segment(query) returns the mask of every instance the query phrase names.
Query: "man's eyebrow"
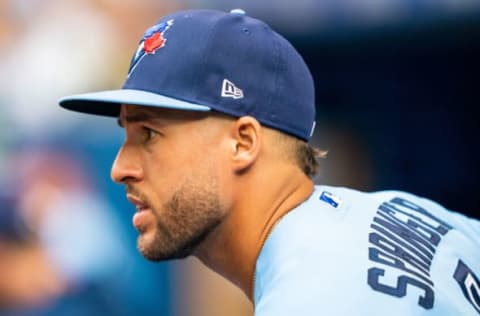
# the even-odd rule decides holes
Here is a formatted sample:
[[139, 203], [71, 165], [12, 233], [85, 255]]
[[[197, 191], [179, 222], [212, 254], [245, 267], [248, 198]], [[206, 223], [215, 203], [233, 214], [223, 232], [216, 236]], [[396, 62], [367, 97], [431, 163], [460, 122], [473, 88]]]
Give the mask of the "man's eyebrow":
[[128, 115], [122, 118], [123, 117], [118, 117], [117, 120], [118, 125], [123, 128], [124, 126], [123, 122], [131, 123], [149, 121], [153, 119], [154, 117], [153, 115], [145, 112], [139, 112], [141, 113], [136, 113]]

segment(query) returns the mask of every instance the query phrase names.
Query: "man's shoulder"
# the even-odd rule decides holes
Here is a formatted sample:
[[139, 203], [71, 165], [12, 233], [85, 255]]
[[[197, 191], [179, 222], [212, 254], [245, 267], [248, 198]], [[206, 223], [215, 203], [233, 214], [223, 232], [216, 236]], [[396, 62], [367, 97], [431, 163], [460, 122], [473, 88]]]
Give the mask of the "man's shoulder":
[[[332, 229], [339, 229], [341, 225], [353, 226], [353, 225], [366, 227], [380, 205], [383, 203], [397, 199], [407, 199], [413, 203], [425, 200], [410, 193], [399, 191], [383, 191], [369, 192], [357, 190], [352, 188], [326, 185], [316, 185], [311, 195], [304, 201], [284, 216], [275, 227], [274, 231], [289, 232], [284, 235], [291, 236], [294, 232], [298, 234], [308, 233], [309, 229], [319, 232], [324, 232], [328, 234]], [[278, 232], [274, 235], [282, 235]]]
[[348, 187], [327, 185], [315, 185], [314, 194], [309, 198], [312, 198], [315, 193], [319, 193], [321, 198], [322, 193], [329, 193], [334, 194], [338, 196], [347, 200], [360, 201], [371, 201], [382, 202], [397, 197], [404, 197], [413, 200], [419, 200], [424, 198], [408, 192], [396, 190], [366, 191]]
[[381, 203], [400, 197], [407, 198], [412, 201], [418, 201], [420, 198], [406, 192], [398, 191], [384, 191], [368, 192], [346, 187], [323, 185], [316, 185], [313, 192], [307, 199], [288, 214], [284, 219], [291, 219], [295, 217], [302, 217], [309, 216], [314, 218], [318, 216], [324, 221], [330, 217], [334, 220], [346, 215], [353, 216], [365, 216], [369, 213], [373, 213]]
[[368, 207], [373, 208], [377, 207], [383, 203], [388, 203], [394, 201], [404, 201], [408, 203], [430, 209], [441, 209], [445, 210], [444, 206], [426, 197], [420, 196], [409, 192], [397, 190], [363, 191], [357, 189], [339, 186], [321, 185], [316, 185], [313, 193], [304, 203], [307, 205], [313, 205], [330, 206], [337, 209], [346, 208], [350, 210], [361, 209], [364, 213]]
[[[451, 311], [462, 311], [470, 308], [452, 275], [460, 257], [474, 271], [480, 271], [477, 261], [480, 229], [478, 221], [471, 221], [447, 210], [434, 201], [402, 191], [363, 192], [348, 188], [329, 186], [316, 186], [311, 196], [303, 203], [286, 215], [275, 227], [264, 246], [257, 261], [255, 291], [255, 303], [256, 315], [289, 315], [294, 312], [303, 315], [315, 315], [319, 310], [327, 314], [404, 315], [408, 314], [423, 315], [432, 307], [439, 313]], [[420, 295], [427, 295], [425, 299], [419, 301]], [[454, 290], [456, 296], [446, 295]]]
[[[314, 191], [309, 198], [283, 217], [275, 226], [264, 245], [257, 261], [255, 289], [256, 302], [262, 301], [263, 306], [270, 295], [280, 296], [301, 295], [292, 299], [298, 302], [304, 302], [303, 294], [298, 291], [314, 293], [326, 291], [337, 286], [338, 280], [349, 275], [349, 278], [359, 278], [364, 277], [361, 273], [367, 259], [363, 250], [367, 245], [367, 239], [362, 237], [366, 236], [371, 219], [378, 203], [370, 194], [343, 187], [323, 186], [316, 186]], [[360, 284], [360, 280], [357, 280], [351, 284]], [[317, 282], [321, 283], [323, 287], [318, 287]], [[356, 261], [356, 266], [350, 263]]]

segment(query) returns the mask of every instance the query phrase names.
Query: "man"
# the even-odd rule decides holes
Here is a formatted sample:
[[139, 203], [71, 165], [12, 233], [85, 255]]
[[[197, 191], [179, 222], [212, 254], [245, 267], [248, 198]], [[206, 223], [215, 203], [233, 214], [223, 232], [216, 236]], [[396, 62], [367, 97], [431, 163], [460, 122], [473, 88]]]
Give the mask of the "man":
[[110, 172], [113, 180], [127, 187], [127, 197], [137, 208], [132, 224], [139, 230], [138, 248], [149, 260], [166, 260], [195, 255], [206, 265], [238, 286], [255, 303], [255, 315], [383, 315], [480, 314], [480, 222], [449, 211], [431, 201], [398, 191], [364, 193], [348, 189], [314, 185], [311, 179], [318, 166], [316, 159], [325, 154], [307, 145], [314, 128], [315, 113], [313, 80], [302, 58], [288, 42], [262, 22], [247, 16], [241, 9], [227, 13], [204, 10], [176, 12], [162, 19], [145, 33], [134, 56], [123, 89], [71, 96], [60, 100], [61, 106], [76, 111], [116, 117], [127, 135]]

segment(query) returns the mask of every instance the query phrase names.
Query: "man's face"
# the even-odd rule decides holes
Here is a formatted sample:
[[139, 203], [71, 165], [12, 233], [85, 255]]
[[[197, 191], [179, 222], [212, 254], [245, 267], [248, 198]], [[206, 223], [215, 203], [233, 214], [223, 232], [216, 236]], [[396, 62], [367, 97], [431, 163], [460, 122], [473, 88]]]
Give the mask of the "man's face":
[[135, 205], [137, 210], [133, 218], [133, 224], [139, 232], [138, 247], [143, 256], [150, 260], [160, 260], [182, 258], [192, 254], [197, 247], [221, 222], [225, 214], [220, 198], [219, 172], [222, 164], [218, 154], [221, 136], [224, 130], [219, 118], [213, 118], [203, 113], [150, 108], [146, 107], [122, 105], [119, 123], [125, 129], [126, 137], [123, 145], [120, 149], [111, 170], [112, 180], [126, 185], [128, 199]]

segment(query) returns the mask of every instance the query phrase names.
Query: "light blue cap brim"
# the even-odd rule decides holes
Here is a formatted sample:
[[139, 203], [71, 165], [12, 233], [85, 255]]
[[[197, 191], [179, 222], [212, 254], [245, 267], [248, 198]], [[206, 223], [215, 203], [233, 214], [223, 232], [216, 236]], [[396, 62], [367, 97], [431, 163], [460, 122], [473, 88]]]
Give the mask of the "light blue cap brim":
[[120, 111], [120, 105], [123, 104], [155, 107], [193, 111], [211, 111], [210, 107], [172, 98], [146, 91], [129, 89], [123, 89], [119, 90], [112, 90], [90, 93], [68, 96], [63, 98], [58, 101], [61, 106], [67, 109], [80, 112], [99, 115], [112, 116], [118, 116]]

